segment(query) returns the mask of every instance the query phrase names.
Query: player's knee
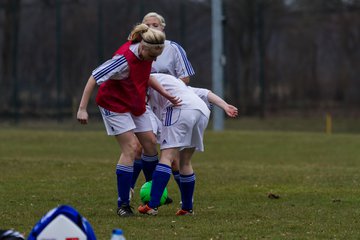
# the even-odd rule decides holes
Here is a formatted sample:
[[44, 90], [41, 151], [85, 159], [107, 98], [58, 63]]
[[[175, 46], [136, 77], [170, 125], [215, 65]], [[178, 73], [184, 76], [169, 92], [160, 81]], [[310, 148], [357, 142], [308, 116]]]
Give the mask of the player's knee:
[[136, 155], [138, 147], [136, 146], [138, 146], [136, 142], [137, 141], [131, 141], [127, 142], [124, 146], [123, 144], [121, 151], [122, 149], [122, 154], [123, 154], [132, 159], [134, 159]]
[[[146, 145], [149, 150], [149, 148], [152, 149], [156, 148], [157, 144], [157, 140], [155, 136], [156, 135], [153, 135], [149, 136], [149, 137], [144, 145]], [[144, 147], [145, 149], [145, 146]]]
[[178, 171], [179, 169], [179, 159], [175, 158], [174, 158], [171, 164], [172, 171]]
[[141, 144], [139, 142], [136, 144], [135, 155], [135, 159], [140, 159], [142, 154], [143, 149]]
[[153, 156], [157, 154], [157, 149], [156, 144], [146, 143], [148, 144], [144, 144], [143, 146], [143, 150], [144, 154], [149, 156]]

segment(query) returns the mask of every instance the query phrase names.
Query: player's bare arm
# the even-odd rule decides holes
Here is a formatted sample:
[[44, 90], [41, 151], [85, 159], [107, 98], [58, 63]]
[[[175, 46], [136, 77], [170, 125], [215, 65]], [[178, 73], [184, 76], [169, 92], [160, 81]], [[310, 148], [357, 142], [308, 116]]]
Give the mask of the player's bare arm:
[[96, 81], [93, 76], [90, 76], [86, 85], [84, 89], [83, 93], [78, 110], [77, 115], [77, 120], [82, 124], [87, 124], [88, 122], [88, 118], [87, 107], [92, 93], [96, 85]]
[[177, 106], [181, 105], [181, 101], [182, 101], [179, 97], [175, 96], [172, 96], [169, 92], [165, 90], [161, 84], [152, 76], [150, 76], [149, 81], [149, 86], [151, 87], [158, 92], [167, 99], [175, 106]]
[[234, 106], [229, 104], [224, 100], [215, 94], [211, 91], [209, 91], [208, 96], [208, 101], [212, 103], [223, 109], [229, 117], [234, 117], [238, 116], [238, 109]]

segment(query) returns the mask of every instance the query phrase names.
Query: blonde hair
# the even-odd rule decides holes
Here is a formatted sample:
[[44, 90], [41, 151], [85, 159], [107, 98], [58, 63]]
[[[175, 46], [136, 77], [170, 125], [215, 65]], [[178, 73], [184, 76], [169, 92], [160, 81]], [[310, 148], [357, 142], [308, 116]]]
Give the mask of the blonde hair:
[[136, 25], [131, 32], [128, 38], [128, 40], [132, 41], [134, 43], [140, 42], [144, 42], [146, 44], [143, 44], [149, 46], [153, 45], [155, 46], [158, 45], [163, 45], [165, 41], [166, 37], [164, 32], [155, 29], [149, 28], [146, 24], [140, 24]]
[[166, 25], [164, 17], [159, 14], [155, 12], [150, 12], [144, 16], [142, 21], [143, 23], [145, 22], [147, 18], [152, 17], [154, 17], [158, 19], [160, 23], [160, 24], [162, 27], [164, 29]]

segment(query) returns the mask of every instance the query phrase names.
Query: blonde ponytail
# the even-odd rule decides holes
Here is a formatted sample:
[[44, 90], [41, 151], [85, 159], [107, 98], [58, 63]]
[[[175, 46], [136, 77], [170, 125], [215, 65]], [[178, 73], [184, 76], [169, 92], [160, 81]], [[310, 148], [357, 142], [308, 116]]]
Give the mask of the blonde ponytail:
[[128, 40], [132, 41], [134, 43], [140, 42], [142, 39], [142, 34], [148, 31], [149, 27], [145, 24], [139, 24], [135, 26], [131, 32], [128, 38]]
[[134, 43], [140, 42], [142, 41], [146, 47], [151, 47], [152, 45], [156, 46], [154, 45], [160, 46], [164, 44], [166, 37], [164, 32], [148, 27], [146, 24], [139, 24], [134, 27], [129, 36], [128, 39]]

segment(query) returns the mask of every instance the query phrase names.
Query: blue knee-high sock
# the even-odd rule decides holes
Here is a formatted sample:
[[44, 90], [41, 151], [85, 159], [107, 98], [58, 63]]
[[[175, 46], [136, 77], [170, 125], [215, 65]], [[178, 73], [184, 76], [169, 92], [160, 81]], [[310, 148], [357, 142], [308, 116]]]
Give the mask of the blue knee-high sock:
[[131, 183], [131, 188], [134, 189], [136, 182], [140, 173], [142, 169], [142, 160], [140, 159], [135, 159], [134, 164], [134, 170]]
[[160, 200], [166, 186], [170, 178], [171, 174], [171, 167], [164, 164], [159, 163], [156, 167], [156, 168], [153, 175], [151, 193], [151, 198], [149, 203], [148, 204], [149, 207], [154, 208], [158, 207], [160, 204]]
[[120, 207], [123, 205], [129, 205], [130, 200], [129, 199], [129, 194], [132, 176], [133, 174], [133, 168], [132, 166], [128, 166], [117, 164], [116, 169], [117, 180], [118, 200], [118, 207]]
[[172, 172], [174, 179], [176, 182], [180, 190], [180, 176], [179, 171], [172, 171]]
[[152, 180], [152, 176], [157, 164], [158, 164], [158, 155], [152, 156], [143, 155], [142, 158], [142, 168], [146, 181], [147, 182]]
[[195, 173], [188, 175], [181, 175], [180, 173], [180, 187], [181, 191], [182, 209], [185, 210], [192, 210], [193, 208], [193, 197], [195, 185]]

